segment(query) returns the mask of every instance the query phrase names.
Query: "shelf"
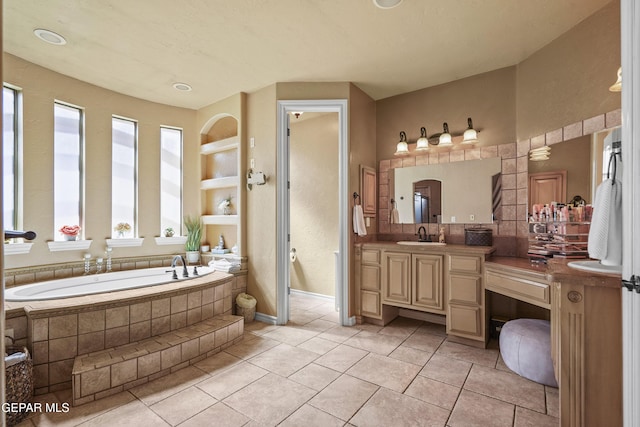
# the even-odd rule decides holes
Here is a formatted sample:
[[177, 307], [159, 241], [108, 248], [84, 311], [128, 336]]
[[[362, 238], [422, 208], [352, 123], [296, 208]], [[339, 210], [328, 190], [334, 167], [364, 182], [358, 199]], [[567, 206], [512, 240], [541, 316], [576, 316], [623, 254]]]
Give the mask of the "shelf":
[[157, 245], [183, 245], [186, 243], [187, 237], [185, 236], [176, 236], [172, 237], [155, 237], [155, 241]]
[[230, 188], [239, 187], [239, 176], [232, 176], [230, 177], [217, 178], [202, 180], [201, 183], [201, 189], [204, 190], [215, 189]]
[[233, 137], [220, 140], [211, 142], [201, 145], [200, 152], [201, 154], [206, 155], [230, 150], [238, 148], [240, 144], [240, 140], [238, 136]]
[[203, 224], [208, 225], [238, 225], [238, 215], [203, 215], [202, 218]]
[[117, 238], [115, 239], [106, 239], [106, 243], [108, 247], [138, 247], [142, 245], [144, 238]]
[[33, 243], [4, 243], [4, 254], [9, 255], [28, 254], [30, 251]]
[[74, 241], [51, 241], [47, 242], [48, 247], [51, 252], [65, 251], [80, 250], [87, 250], [91, 246], [92, 240], [78, 240]]

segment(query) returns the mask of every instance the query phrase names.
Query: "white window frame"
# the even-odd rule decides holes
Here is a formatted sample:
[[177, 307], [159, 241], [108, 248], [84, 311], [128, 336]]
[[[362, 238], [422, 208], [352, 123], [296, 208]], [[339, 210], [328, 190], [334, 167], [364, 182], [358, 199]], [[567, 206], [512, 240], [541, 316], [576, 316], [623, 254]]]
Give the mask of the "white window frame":
[[163, 207], [162, 198], [163, 194], [162, 187], [163, 189], [162, 182], [163, 178], [162, 173], [162, 133], [164, 129], [176, 131], [180, 131], [180, 151], [179, 155], [180, 159], [179, 188], [180, 188], [179, 205], [179, 216], [177, 220], [177, 224], [173, 228], [176, 236], [180, 236], [183, 223], [183, 179], [184, 157], [184, 131], [182, 128], [170, 126], [160, 125], [160, 148], [161, 152], [160, 157], [160, 202], [160, 215], [161, 225], [160, 235], [164, 237], [164, 231], [168, 225], [163, 223], [162, 222], [163, 214], [162, 205]]
[[13, 178], [14, 182], [13, 189], [13, 204], [14, 210], [12, 224], [4, 224], [5, 229], [13, 228], [17, 230], [23, 228], [23, 197], [24, 193], [23, 188], [23, 119], [22, 96], [22, 89], [7, 83], [3, 83], [3, 96], [5, 89], [10, 90], [14, 93], [14, 98], [13, 111], [14, 115], [13, 126], [14, 135], [13, 142]]
[[[117, 115], [112, 115], [112, 151], [111, 164], [113, 169], [113, 126], [114, 120], [128, 121], [134, 124], [134, 173], [133, 172], [134, 179], [133, 221], [131, 233], [134, 238], [138, 236], [138, 201], [139, 195], [138, 176], [139, 170], [138, 166], [139, 138], [139, 122], [135, 119]], [[112, 229], [112, 237], [116, 238], [118, 233], [113, 229], [120, 221], [119, 219], [113, 217], [113, 206], [112, 209], [111, 215]], [[115, 196], [115, 189], [113, 185], [113, 172], [112, 174], [112, 204]]]

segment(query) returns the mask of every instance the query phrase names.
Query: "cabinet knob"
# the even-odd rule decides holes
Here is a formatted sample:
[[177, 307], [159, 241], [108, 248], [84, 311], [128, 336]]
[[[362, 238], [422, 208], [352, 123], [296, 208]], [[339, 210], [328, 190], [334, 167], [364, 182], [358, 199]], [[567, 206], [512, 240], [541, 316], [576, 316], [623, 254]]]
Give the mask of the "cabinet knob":
[[570, 291], [569, 293], [568, 291], [567, 298], [568, 298], [570, 302], [575, 303], [581, 302], [583, 298], [582, 294], [576, 291]]

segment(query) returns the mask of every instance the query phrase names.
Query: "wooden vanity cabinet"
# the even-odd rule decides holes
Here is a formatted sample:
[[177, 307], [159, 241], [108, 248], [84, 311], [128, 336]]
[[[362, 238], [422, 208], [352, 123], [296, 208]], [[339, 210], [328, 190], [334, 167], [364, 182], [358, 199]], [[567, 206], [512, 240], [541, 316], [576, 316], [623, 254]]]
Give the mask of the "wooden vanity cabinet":
[[360, 277], [360, 299], [361, 315], [376, 319], [382, 319], [381, 284], [381, 251], [378, 249], [362, 249], [360, 252], [360, 267], [359, 271]]
[[446, 331], [448, 335], [469, 340], [484, 347], [486, 343], [485, 299], [482, 272], [484, 257], [474, 255], [446, 254], [447, 267], [446, 282], [448, 298]]
[[443, 255], [385, 251], [383, 255], [382, 270], [382, 303], [390, 305], [435, 313], [444, 314], [443, 277], [442, 273]]

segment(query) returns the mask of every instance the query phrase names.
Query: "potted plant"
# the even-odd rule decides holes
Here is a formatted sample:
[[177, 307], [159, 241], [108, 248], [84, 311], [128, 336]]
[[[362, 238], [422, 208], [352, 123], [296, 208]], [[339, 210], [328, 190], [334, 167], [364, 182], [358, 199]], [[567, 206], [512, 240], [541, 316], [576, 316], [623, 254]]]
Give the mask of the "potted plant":
[[202, 234], [202, 224], [199, 217], [192, 217], [188, 216], [184, 218], [184, 224], [187, 231], [187, 239], [185, 245], [186, 256], [189, 263], [194, 263], [199, 261], [200, 257], [200, 246]]
[[164, 231], [164, 236], [167, 237], [173, 237], [174, 235], [174, 231], [172, 227], [167, 227]]
[[77, 225], [63, 225], [59, 230], [59, 232], [63, 235], [64, 239], [65, 240], [69, 241], [73, 241], [77, 240], [79, 232], [82, 229]]

